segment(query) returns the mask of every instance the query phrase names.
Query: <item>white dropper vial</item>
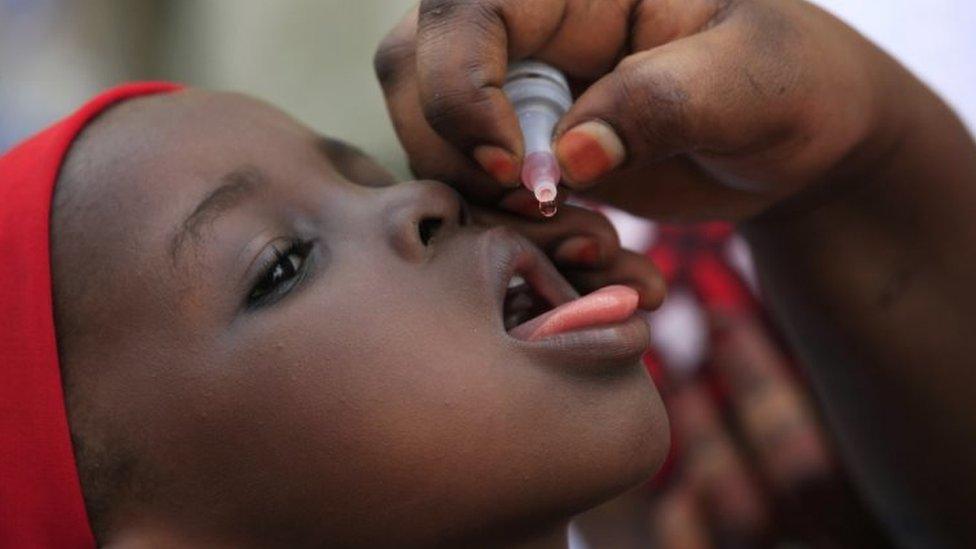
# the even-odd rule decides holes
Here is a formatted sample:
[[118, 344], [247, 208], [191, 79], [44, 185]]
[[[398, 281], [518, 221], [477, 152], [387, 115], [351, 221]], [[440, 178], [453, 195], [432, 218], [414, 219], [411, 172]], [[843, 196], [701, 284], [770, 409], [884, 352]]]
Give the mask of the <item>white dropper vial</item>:
[[548, 218], [556, 214], [557, 185], [561, 179], [561, 173], [552, 148], [552, 139], [555, 127], [572, 104], [572, 96], [567, 82], [563, 74], [552, 66], [536, 61], [522, 61], [511, 65], [503, 89], [515, 109], [525, 143], [525, 154], [521, 175], [522, 183], [538, 200], [541, 213]]

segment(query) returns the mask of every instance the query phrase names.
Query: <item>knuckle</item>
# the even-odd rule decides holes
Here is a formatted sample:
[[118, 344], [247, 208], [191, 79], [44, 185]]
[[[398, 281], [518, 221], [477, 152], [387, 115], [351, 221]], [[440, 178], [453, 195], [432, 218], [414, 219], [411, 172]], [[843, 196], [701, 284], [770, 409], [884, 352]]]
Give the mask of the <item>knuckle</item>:
[[589, 210], [583, 210], [582, 216], [580, 222], [588, 234], [596, 239], [600, 245], [601, 250], [604, 250], [605, 257], [609, 257], [616, 253], [619, 248], [620, 239], [615, 228], [608, 218], [601, 212]]
[[456, 13], [459, 7], [472, 3], [468, 0], [423, 0], [420, 4], [419, 13], [422, 24], [431, 23], [441, 21], [448, 19]]
[[648, 64], [635, 61], [631, 61], [621, 66], [620, 74], [616, 81], [617, 112], [632, 123], [626, 124], [635, 138], [652, 150], [658, 150], [665, 154], [682, 149], [688, 143], [688, 114], [690, 95], [678, 79], [667, 71], [648, 69]]
[[390, 32], [383, 40], [378, 47], [373, 58], [373, 64], [374, 72], [379, 82], [384, 89], [389, 89], [397, 84], [415, 58], [414, 41]]
[[424, 29], [455, 27], [460, 23], [474, 31], [483, 31], [498, 22], [500, 8], [494, 0], [422, 0], [419, 9], [419, 26]]
[[705, 22], [701, 29], [702, 31], [710, 29], [721, 24], [728, 19], [733, 10], [737, 5], [742, 3], [741, 0], [711, 0], [710, 5], [711, 13]]
[[463, 93], [453, 92], [435, 92], [428, 100], [424, 102], [422, 108], [424, 116], [432, 127], [436, 130], [442, 130], [449, 126], [452, 120], [456, 119], [460, 114], [463, 104]]
[[476, 87], [458, 89], [440, 90], [430, 95], [423, 103], [423, 113], [429, 124], [440, 133], [454, 134], [464, 128], [472, 125], [472, 114], [483, 111], [490, 102], [490, 97], [484, 89]]

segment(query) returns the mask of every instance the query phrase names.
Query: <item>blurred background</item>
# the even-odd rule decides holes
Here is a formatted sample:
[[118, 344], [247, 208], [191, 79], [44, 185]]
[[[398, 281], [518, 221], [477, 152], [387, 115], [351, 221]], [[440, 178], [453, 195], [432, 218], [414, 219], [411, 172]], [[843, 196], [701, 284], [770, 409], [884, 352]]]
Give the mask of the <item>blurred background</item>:
[[353, 142], [405, 177], [406, 171], [373, 74], [371, 59], [376, 44], [413, 4], [413, 0], [0, 0], [0, 151], [65, 114], [102, 89], [127, 80], [165, 79], [208, 88], [241, 91], [267, 100], [319, 130]]
[[[672, 453], [662, 473], [649, 484], [582, 517], [572, 530], [574, 547], [737, 547], [770, 546], [861, 547], [888, 546], [888, 541], [851, 487], [796, 363], [767, 318], [753, 283], [747, 249], [729, 225], [662, 226], [605, 208], [626, 246], [652, 256], [671, 286], [665, 306], [650, 319], [655, 344], [644, 360], [664, 396], [672, 421]], [[375, 45], [416, 0], [0, 0], [0, 152], [74, 109], [92, 95], [112, 85], [131, 80], [172, 80], [200, 87], [239, 91], [268, 100], [319, 131], [354, 143], [402, 178], [410, 175], [388, 120], [371, 62]], [[970, 0], [816, 0], [886, 48], [945, 97], [970, 126], [976, 129], [976, 3]], [[763, 391], [748, 389], [761, 379]]]
[[[385, 32], [415, 3], [411, 0], [0, 0], [0, 151], [66, 113], [93, 94], [113, 84], [133, 79], [168, 79], [203, 87], [242, 91], [271, 101], [317, 129], [353, 142], [405, 177], [405, 166], [387, 119], [371, 66], [372, 51]], [[976, 103], [972, 99], [976, 68], [971, 56], [976, 50], [976, 8], [971, 0], [924, 1], [920, 0], [816, 0], [841, 15], [891, 51], [953, 101], [971, 125], [976, 119]]]

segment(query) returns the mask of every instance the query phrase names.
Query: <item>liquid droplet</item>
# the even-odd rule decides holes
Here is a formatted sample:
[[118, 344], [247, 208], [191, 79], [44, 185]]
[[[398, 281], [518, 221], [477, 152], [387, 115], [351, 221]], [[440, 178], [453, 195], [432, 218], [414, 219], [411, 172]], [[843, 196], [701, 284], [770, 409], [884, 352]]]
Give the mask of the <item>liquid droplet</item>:
[[550, 201], [546, 202], [539, 202], [539, 210], [543, 216], [549, 218], [554, 216], [557, 212], [557, 205], [555, 201]]

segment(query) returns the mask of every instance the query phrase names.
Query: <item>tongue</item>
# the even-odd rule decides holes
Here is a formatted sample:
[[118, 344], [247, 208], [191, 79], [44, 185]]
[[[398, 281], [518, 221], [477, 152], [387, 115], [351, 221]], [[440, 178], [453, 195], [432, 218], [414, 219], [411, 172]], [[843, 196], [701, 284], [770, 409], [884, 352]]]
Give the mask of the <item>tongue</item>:
[[634, 289], [624, 286], [616, 285], [607, 287], [559, 306], [553, 310], [513, 328], [509, 334], [518, 339], [532, 341], [558, 334], [576, 330], [621, 322], [631, 317], [636, 311], [639, 299], [638, 293]]

